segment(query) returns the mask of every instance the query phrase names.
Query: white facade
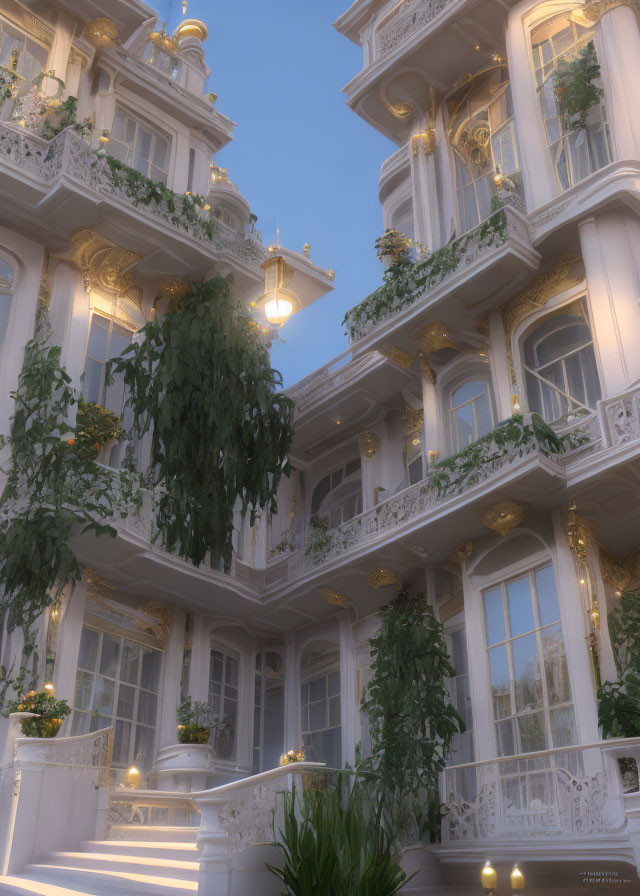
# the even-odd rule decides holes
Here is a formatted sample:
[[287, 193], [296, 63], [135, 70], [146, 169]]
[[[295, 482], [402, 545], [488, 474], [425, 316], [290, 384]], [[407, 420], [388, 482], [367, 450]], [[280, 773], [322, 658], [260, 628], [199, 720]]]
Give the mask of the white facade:
[[[77, 539], [86, 576], [55, 615], [41, 620], [41, 677], [74, 707], [55, 758], [34, 754], [37, 745], [18, 740], [9, 728], [0, 796], [13, 790], [15, 766], [38, 768], [44, 781], [67, 762], [75, 743], [95, 746], [114, 727], [110, 801], [82, 802], [96, 824], [84, 837], [71, 825], [67, 839], [43, 836], [31, 852], [18, 849], [16, 830], [29, 830], [34, 797], [0, 807], [1, 873], [17, 873], [46, 854], [104, 836], [107, 823], [111, 839], [178, 839], [198, 827], [188, 792], [221, 787], [200, 798], [201, 893], [269, 891], [259, 858], [246, 858], [246, 847], [266, 840], [264, 810], [287, 771], [270, 774], [284, 750], [304, 746], [308, 760], [343, 766], [366, 741], [358, 706], [371, 663], [368, 641], [376, 628], [376, 612], [401, 582], [428, 595], [446, 631], [457, 674], [451, 690], [468, 725], [442, 781], [443, 843], [408, 851], [406, 862], [422, 869], [411, 892], [440, 892], [440, 886], [473, 887], [480, 862], [523, 863], [531, 880], [547, 892], [578, 890], [577, 867], [609, 867], [636, 880], [640, 851], [638, 787], [624, 788], [618, 760], [640, 757], [640, 743], [600, 741], [596, 684], [617, 676], [606, 621], [622, 590], [640, 589], [640, 193], [640, 19], [634, 3], [521, 0], [512, 6], [460, 0], [357, 0], [335, 25], [364, 50], [364, 68], [345, 88], [351, 108], [400, 147], [382, 167], [379, 186], [384, 226], [402, 230], [447, 266], [405, 302], [349, 319], [352, 340], [347, 352], [287, 391], [298, 405], [292, 476], [281, 485], [278, 515], [250, 527], [240, 519], [231, 570], [196, 569], [153, 543], [149, 509], [120, 522], [116, 540]], [[69, 129], [49, 143], [0, 107], [0, 220], [0, 431], [7, 431], [25, 341], [32, 335], [39, 291], [49, 287], [54, 335], [75, 386], [97, 402], [121, 402], [105, 386], [104, 364], [187, 278], [231, 273], [239, 302], [261, 293], [263, 249], [245, 200], [211, 160], [231, 136], [234, 125], [205, 99], [204, 26], [185, 22], [173, 37], [157, 33], [152, 11], [141, 3], [110, 0], [104, 9], [118, 33], [97, 49], [91, 2], [40, 4], [38, 14], [16, 0], [0, 0], [0, 66], [18, 49], [18, 73], [53, 72], [78, 99], [78, 117], [95, 116], [94, 147]], [[204, 193], [218, 227], [212, 239], [169, 220], [161, 207], [136, 206], [93, 163], [100, 133], [110, 132], [106, 152], [180, 192]], [[453, 465], [446, 487], [433, 488], [434, 465], [487, 435], [514, 413], [539, 412], [574, 447], [550, 457], [534, 439], [499, 451], [494, 444], [473, 468]], [[561, 128], [553, 91], [553, 68], [592, 44], [600, 66], [599, 99], [588, 110], [584, 127]], [[226, 736], [198, 750], [176, 747], [175, 707], [185, 693], [227, 719]], [[303, 303], [331, 289], [331, 277], [303, 256], [285, 253], [300, 277]], [[131, 764], [143, 772], [140, 792], [116, 788]], [[16, 633], [2, 642], [0, 664], [10, 665], [22, 647]], [[103, 868], [96, 851], [92, 860], [57, 860], [64, 867]], [[252, 796], [238, 781], [258, 773]], [[122, 446], [100, 459], [118, 465]]]

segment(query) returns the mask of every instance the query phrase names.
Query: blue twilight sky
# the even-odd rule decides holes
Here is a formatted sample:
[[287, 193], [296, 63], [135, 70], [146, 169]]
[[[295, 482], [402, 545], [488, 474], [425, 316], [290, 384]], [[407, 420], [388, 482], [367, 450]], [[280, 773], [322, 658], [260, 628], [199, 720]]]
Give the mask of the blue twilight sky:
[[[361, 68], [362, 50], [333, 29], [332, 22], [349, 6], [349, 0], [202, 0], [189, 0], [187, 16], [205, 21], [210, 31], [205, 47], [211, 75], [208, 87], [219, 95], [216, 108], [237, 122], [234, 141], [216, 156], [257, 214], [265, 243], [273, 241], [279, 219], [282, 245], [298, 250], [310, 242], [312, 261], [336, 271], [335, 291], [290, 319], [281, 333], [286, 344], [275, 343], [272, 352], [273, 365], [282, 371], [286, 385], [290, 385], [339, 354], [348, 346], [341, 324], [344, 313], [379, 285], [383, 273], [372, 244], [383, 228], [377, 192], [380, 165], [396, 148], [347, 108], [341, 89]], [[179, 0], [150, 0], [172, 29], [182, 19]]]

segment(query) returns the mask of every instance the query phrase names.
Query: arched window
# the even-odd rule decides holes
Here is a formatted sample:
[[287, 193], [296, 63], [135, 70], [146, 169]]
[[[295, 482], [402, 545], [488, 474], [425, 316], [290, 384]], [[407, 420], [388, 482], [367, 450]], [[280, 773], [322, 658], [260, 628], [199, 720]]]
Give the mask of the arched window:
[[329, 528], [334, 528], [358, 515], [362, 509], [361, 462], [359, 458], [341, 467], [323, 478], [313, 491], [311, 505], [311, 517], [318, 516], [328, 523]]
[[495, 175], [502, 175], [505, 179], [506, 186], [521, 193], [520, 165], [514, 127], [511, 94], [506, 69], [502, 66], [496, 66], [477, 76], [447, 100], [448, 134], [454, 157], [458, 215], [460, 232], [466, 232], [490, 215], [492, 198], [496, 191]]
[[239, 662], [237, 658], [220, 649], [212, 648], [210, 655], [209, 696], [208, 703], [217, 721], [217, 725], [212, 732], [212, 741], [217, 758], [223, 760], [235, 759], [238, 710]]
[[15, 280], [14, 269], [0, 257], [0, 351], [2, 348], [6, 335], [11, 307], [14, 292]]
[[524, 345], [524, 361], [529, 408], [542, 415], [547, 422], [554, 422], [573, 415], [593, 411], [601, 397], [601, 392], [591, 331], [587, 315], [585, 302], [581, 301], [560, 313], [547, 318], [526, 338]]
[[450, 389], [448, 395], [448, 422], [452, 453], [457, 453], [490, 432], [495, 427], [493, 405], [489, 383], [485, 378], [478, 376], [457, 384]]
[[[559, 190], [563, 191], [611, 161], [608, 127], [604, 102], [596, 102], [588, 109], [585, 127], [581, 126], [576, 115], [569, 118], [561, 113], [563, 108], [559, 104], [557, 74], [559, 67], [565, 71], [567, 65], [579, 66], [587, 57], [595, 57], [592, 31], [573, 20], [571, 11], [566, 11], [538, 23], [531, 31], [531, 42], [535, 80], [540, 97], [547, 141]], [[595, 87], [600, 87], [600, 78], [593, 82]]]

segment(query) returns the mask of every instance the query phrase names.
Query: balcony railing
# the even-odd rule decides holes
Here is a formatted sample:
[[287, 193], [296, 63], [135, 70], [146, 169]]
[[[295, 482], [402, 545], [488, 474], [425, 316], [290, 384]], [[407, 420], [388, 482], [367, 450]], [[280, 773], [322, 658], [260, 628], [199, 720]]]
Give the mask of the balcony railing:
[[406, 39], [432, 20], [449, 4], [452, 0], [402, 0], [379, 29], [376, 40], [377, 50], [377, 56], [382, 57], [388, 55], [398, 48]]
[[449, 767], [440, 776], [441, 799], [446, 811], [442, 824], [442, 843], [566, 836], [586, 837], [619, 831], [625, 826], [625, 802], [638, 797], [638, 763], [640, 759], [640, 738], [597, 743], [586, 746], [571, 746]]
[[82, 185], [83, 195], [92, 194], [97, 198], [111, 198], [123, 203], [131, 209], [136, 208], [136, 214], [148, 217], [169, 227], [175, 231], [182, 231], [195, 240], [220, 252], [228, 252], [257, 267], [268, 254], [262, 244], [235, 231], [211, 217], [207, 211], [198, 207], [187, 197], [167, 191], [155, 198], [136, 201], [127, 178], [111, 167], [107, 159], [98, 155], [71, 127], [49, 141], [18, 127], [0, 123], [0, 164], [13, 167], [27, 172], [41, 182], [43, 186], [56, 184], [65, 178]]
[[376, 352], [370, 352], [358, 358], [354, 358], [353, 349], [348, 349], [313, 373], [286, 390], [288, 395], [295, 401], [299, 411], [323, 395], [333, 394], [334, 390], [349, 381], [358, 377], [367, 370], [383, 360], [383, 356]]
[[531, 244], [527, 220], [511, 207], [507, 206], [496, 212], [476, 227], [411, 265], [398, 269], [388, 269], [384, 284], [348, 312], [343, 321], [351, 342], [356, 342], [372, 332], [378, 325], [419, 300], [455, 275], [464, 268], [469, 268], [476, 260], [482, 259], [511, 240], [530, 249]]

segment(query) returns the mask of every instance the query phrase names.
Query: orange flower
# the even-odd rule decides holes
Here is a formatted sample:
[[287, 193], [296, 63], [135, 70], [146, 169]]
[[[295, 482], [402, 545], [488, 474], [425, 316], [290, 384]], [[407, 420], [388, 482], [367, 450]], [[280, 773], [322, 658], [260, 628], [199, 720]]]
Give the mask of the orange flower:
[[33, 697], [37, 695], [37, 691], [33, 690], [27, 693], [27, 697]]
[[73, 446], [75, 443], [75, 439], [71, 438], [73, 439], [69, 439], [67, 443], [69, 446]]

